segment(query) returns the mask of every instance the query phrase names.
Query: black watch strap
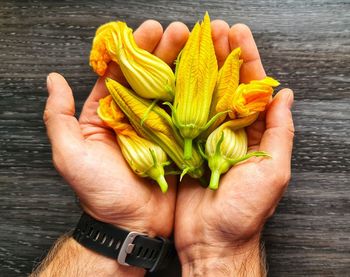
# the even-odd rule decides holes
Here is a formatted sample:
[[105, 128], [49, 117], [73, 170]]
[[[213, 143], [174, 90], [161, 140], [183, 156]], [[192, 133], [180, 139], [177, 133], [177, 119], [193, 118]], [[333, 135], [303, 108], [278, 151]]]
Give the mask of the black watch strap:
[[153, 238], [141, 233], [128, 231], [124, 229], [99, 221], [84, 212], [81, 217], [72, 237], [82, 245], [102, 255], [115, 259], [122, 265], [130, 265], [143, 268], [152, 272], [163, 268], [175, 254], [174, 244], [166, 238], [159, 237]]

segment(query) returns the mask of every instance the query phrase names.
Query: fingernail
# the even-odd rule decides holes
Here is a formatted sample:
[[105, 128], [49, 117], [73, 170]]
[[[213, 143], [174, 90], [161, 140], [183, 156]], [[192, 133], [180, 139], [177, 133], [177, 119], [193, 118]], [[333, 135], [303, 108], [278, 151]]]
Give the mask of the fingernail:
[[52, 81], [50, 77], [50, 73], [49, 75], [48, 73], [46, 81], [47, 83], [47, 89], [50, 89], [52, 84]]

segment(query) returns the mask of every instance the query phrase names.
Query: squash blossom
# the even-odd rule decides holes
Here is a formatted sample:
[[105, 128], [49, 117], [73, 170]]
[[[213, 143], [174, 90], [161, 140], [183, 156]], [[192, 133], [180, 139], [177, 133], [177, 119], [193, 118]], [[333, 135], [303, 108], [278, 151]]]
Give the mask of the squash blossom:
[[93, 69], [99, 76], [103, 76], [105, 73], [108, 67], [108, 63], [112, 60], [107, 50], [106, 46], [106, 42], [112, 40], [112, 32], [110, 31], [114, 22], [110, 22], [112, 23], [107, 23], [99, 27], [96, 32], [93, 42], [92, 48], [90, 54], [90, 65]]
[[163, 193], [167, 192], [168, 185], [164, 177], [164, 166], [170, 164], [165, 153], [162, 148], [150, 141], [139, 136], [130, 124], [126, 119], [123, 113], [115, 103], [111, 95], [99, 100], [99, 107], [97, 112], [100, 118], [110, 127], [114, 130], [117, 136], [117, 140], [125, 159], [133, 171], [138, 175], [142, 177], [150, 177], [158, 183]]
[[239, 117], [243, 117], [259, 112], [264, 111], [266, 107], [270, 100], [274, 90], [273, 88], [278, 86], [280, 83], [276, 80], [270, 77], [266, 77], [261, 80], [254, 80], [246, 84], [240, 84], [234, 93], [232, 99], [229, 103], [229, 107], [228, 107], [230, 111], [229, 116], [233, 119]]
[[207, 129], [214, 120], [208, 122], [208, 118], [212, 96], [215, 85], [218, 72], [218, 67], [213, 43], [211, 33], [210, 19], [207, 12], [201, 24], [197, 22], [190, 34], [189, 38], [178, 59], [176, 69], [176, 83], [175, 96], [173, 105], [166, 103], [172, 108], [172, 119], [174, 124], [178, 129], [181, 135], [184, 139], [184, 159], [190, 159], [192, 154], [192, 141], [202, 132]]
[[[240, 76], [240, 68], [243, 62], [240, 58], [241, 52], [241, 48], [235, 48], [229, 55], [225, 60], [224, 64], [219, 71], [215, 88], [213, 94], [209, 118], [214, 117], [217, 113], [224, 112], [230, 109], [229, 103], [232, 103], [234, 94], [239, 84]], [[226, 114], [223, 114], [201, 135], [202, 138], [207, 138], [213, 130], [214, 130], [226, 119]]]
[[158, 99], [166, 101], [173, 101], [175, 88], [175, 78], [174, 73], [170, 67], [163, 61], [159, 58], [145, 50], [139, 48], [136, 44], [132, 33], [132, 29], [128, 27], [126, 23], [122, 22], [110, 22], [100, 27], [97, 31], [94, 39], [90, 57], [90, 64], [96, 73], [100, 75], [104, 75], [108, 64], [111, 60], [119, 64], [120, 68], [129, 84], [136, 93], [140, 96], [147, 99]]
[[220, 175], [228, 171], [232, 166], [249, 158], [255, 156], [257, 157], [262, 156], [268, 156], [267, 152], [258, 151], [247, 154], [247, 148], [248, 142], [246, 133], [243, 127], [250, 125], [256, 120], [258, 114], [253, 114], [253, 115], [240, 119], [232, 120], [225, 123], [220, 126], [210, 134], [206, 142], [205, 149], [205, 156], [208, 161], [208, 165], [211, 171], [211, 177], [209, 187], [210, 189], [215, 190], [218, 188], [219, 184]]
[[[197, 151], [193, 151], [192, 157], [188, 160], [183, 160], [183, 140], [176, 130], [172, 123], [171, 117], [161, 108], [155, 104], [151, 110], [149, 108], [153, 103], [136, 95], [133, 92], [112, 79], [106, 78], [106, 85], [114, 100], [128, 118], [130, 122], [138, 133], [161, 147], [183, 172], [182, 175], [187, 173], [194, 178], [200, 178], [203, 174], [203, 159]], [[148, 112], [147, 118], [141, 123], [146, 112]]]

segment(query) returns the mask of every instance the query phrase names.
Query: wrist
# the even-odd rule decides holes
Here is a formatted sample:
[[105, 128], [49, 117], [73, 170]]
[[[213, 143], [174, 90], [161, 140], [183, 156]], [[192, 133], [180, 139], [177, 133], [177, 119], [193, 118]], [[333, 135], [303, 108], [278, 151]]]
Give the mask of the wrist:
[[266, 276], [265, 264], [263, 251], [261, 249], [259, 239], [248, 243], [233, 246], [223, 247], [204, 245], [194, 245], [190, 247], [185, 251], [178, 252], [182, 266], [183, 276], [218, 276], [216, 277], [225, 276]]
[[81, 261], [82, 265], [86, 265], [86, 261], [89, 261], [93, 263], [98, 266], [97, 271], [101, 275], [94, 275], [97, 276], [145, 276], [145, 271], [144, 269], [131, 266], [127, 266], [119, 264], [116, 260], [106, 257], [91, 250], [81, 245], [73, 238], [69, 238], [69, 243], [71, 243], [71, 247], [74, 247], [81, 257], [80, 261]]
[[60, 239], [40, 266], [31, 276], [49, 277], [50, 276], [126, 276], [144, 276], [145, 272], [143, 269], [125, 266], [118, 264], [116, 260], [111, 259], [98, 254], [82, 246], [71, 237], [66, 236]]
[[50, 252], [40, 265], [30, 276], [33, 277], [68, 276], [136, 276], [136, 277], [145, 275], [145, 270], [134, 267], [125, 266], [118, 264], [116, 260], [110, 259], [96, 253], [82, 246], [71, 237], [66, 235], [59, 239]]
[[143, 233], [148, 235], [149, 237], [153, 237], [160, 236], [167, 237], [169, 234], [160, 233], [155, 230], [150, 223], [150, 221], [145, 219], [140, 218], [130, 217], [126, 215], [118, 214], [108, 211], [104, 212], [102, 216], [100, 213], [95, 213], [94, 211], [83, 205], [82, 206], [83, 210], [88, 214], [97, 220], [106, 223], [110, 224], [116, 227], [135, 232]]

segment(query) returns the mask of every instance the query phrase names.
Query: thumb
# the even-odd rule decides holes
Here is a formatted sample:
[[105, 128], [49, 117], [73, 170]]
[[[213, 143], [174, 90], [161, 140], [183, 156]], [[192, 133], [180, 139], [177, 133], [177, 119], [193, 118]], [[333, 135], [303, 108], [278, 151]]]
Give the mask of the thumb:
[[75, 111], [75, 106], [72, 91], [64, 77], [57, 73], [50, 73], [47, 77], [47, 87], [49, 96], [47, 100], [43, 118], [47, 129], [47, 133], [52, 146], [54, 164], [55, 162], [57, 165], [57, 158], [62, 158], [65, 160], [78, 150], [77, 148], [82, 145], [83, 139], [78, 122], [74, 115]]
[[274, 163], [274, 165], [282, 171], [286, 170], [290, 170], [291, 157], [292, 151], [294, 132], [294, 128], [291, 110], [293, 102], [293, 92], [289, 89], [283, 89], [276, 95], [266, 111], [266, 129], [262, 137], [259, 149], [260, 150], [268, 152], [272, 157], [272, 159], [267, 159], [264, 161]]

